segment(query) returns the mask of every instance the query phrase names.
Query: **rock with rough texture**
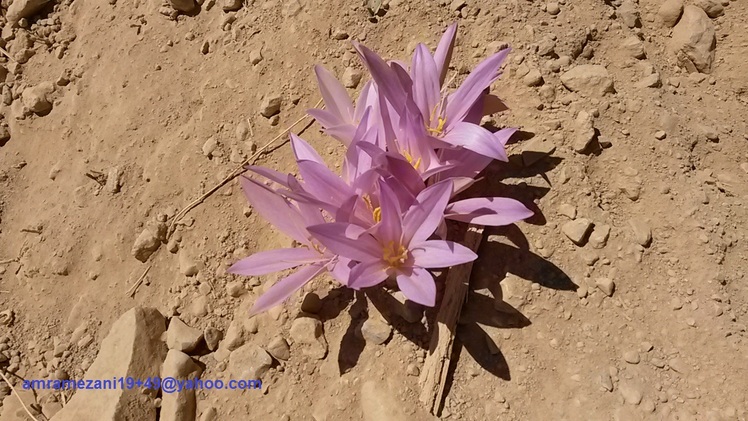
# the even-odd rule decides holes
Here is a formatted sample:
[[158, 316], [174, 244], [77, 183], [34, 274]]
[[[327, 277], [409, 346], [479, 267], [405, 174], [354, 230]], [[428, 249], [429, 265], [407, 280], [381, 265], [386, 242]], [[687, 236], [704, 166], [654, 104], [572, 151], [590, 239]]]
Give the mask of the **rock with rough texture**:
[[679, 65], [691, 73], [697, 72], [710, 73], [714, 59], [716, 44], [716, 37], [714, 25], [706, 14], [701, 8], [689, 5], [684, 8], [683, 14], [680, 20], [673, 30], [669, 48]]
[[44, 82], [35, 86], [24, 89], [22, 96], [23, 105], [26, 109], [39, 115], [47, 115], [52, 109], [52, 104], [48, 97], [55, 90], [53, 82]]
[[668, 28], [674, 27], [678, 22], [683, 12], [684, 5], [682, 0], [667, 0], [659, 7], [657, 14], [657, 18], [662, 25]]
[[380, 345], [386, 342], [390, 337], [392, 333], [392, 327], [389, 325], [375, 318], [369, 318], [361, 325], [361, 333], [363, 338], [368, 342], [376, 345]]
[[624, 24], [630, 28], [641, 27], [641, 23], [638, 9], [636, 3], [630, 0], [624, 0], [621, 5], [617, 8], [617, 12]]
[[714, 0], [698, 0], [694, 3], [706, 13], [708, 17], [712, 18], [716, 18], [724, 14], [724, 9], [723, 5], [718, 2]]
[[212, 327], [208, 327], [203, 331], [203, 336], [205, 340], [207, 348], [211, 351], [215, 351], [218, 347], [219, 343], [223, 336], [222, 332], [216, 328]]
[[637, 386], [630, 383], [621, 382], [619, 386], [619, 391], [624, 399], [625, 402], [631, 405], [638, 405], [641, 403], [643, 396], [641, 390]]
[[[196, 405], [195, 388], [182, 388], [184, 389], [170, 393], [163, 393], [162, 398], [159, 421], [195, 421], [196, 417]], [[177, 350], [171, 349], [168, 352], [161, 371], [161, 379], [172, 378], [180, 382], [190, 381], [199, 378], [202, 372], [202, 368], [198, 365], [187, 355]]]
[[299, 317], [293, 321], [290, 331], [290, 335], [296, 345], [300, 346], [303, 354], [316, 359], [322, 359], [327, 355], [328, 346], [323, 331], [323, 326], [321, 321], [315, 318], [309, 317]]
[[577, 245], [582, 246], [586, 243], [587, 236], [592, 228], [592, 224], [591, 221], [585, 218], [580, 218], [573, 221], [569, 221], [562, 226], [562, 231], [571, 241]]
[[607, 243], [611, 230], [609, 225], [596, 225], [593, 230], [589, 238], [589, 242], [592, 247], [596, 249], [601, 249], [605, 247]]
[[203, 338], [202, 332], [185, 324], [180, 318], [173, 317], [170, 322], [166, 334], [166, 341], [168, 348], [188, 353], [195, 349]]
[[344, 72], [342, 76], [342, 81], [343, 85], [347, 88], [356, 88], [362, 79], [363, 73], [359, 70], [351, 67], [347, 67]]
[[633, 232], [633, 238], [636, 243], [644, 247], [648, 247], [651, 243], [652, 239], [652, 234], [651, 229], [646, 222], [640, 219], [633, 219], [628, 222]]
[[9, 23], [16, 25], [20, 19], [29, 18], [40, 10], [52, 0], [14, 0], [8, 8], [6, 18]]
[[609, 297], [612, 296], [615, 290], [615, 284], [613, 280], [609, 278], [600, 278], [596, 280], [596, 286]]
[[303, 312], [315, 314], [321, 310], [322, 306], [322, 301], [319, 296], [319, 295], [313, 292], [310, 292], [305, 295], [302, 302], [301, 309]]
[[523, 78], [523, 82], [526, 86], [530, 87], [534, 87], [542, 85], [544, 81], [543, 77], [539, 70], [535, 69], [531, 69]]
[[223, 0], [222, 4], [222, 8], [224, 12], [238, 11], [242, 6], [242, 0]]
[[628, 53], [632, 57], [638, 59], [642, 59], [646, 58], [646, 55], [643, 42], [636, 36], [630, 36], [623, 41], [622, 46]]
[[282, 100], [280, 95], [276, 94], [268, 94], [263, 100], [261, 104], [260, 110], [260, 114], [265, 117], [269, 118], [279, 113], [280, 112], [281, 104]]
[[181, 12], [189, 13], [195, 10], [197, 5], [194, 0], [169, 0], [169, 2], [174, 9]]
[[267, 350], [274, 358], [285, 361], [290, 358], [290, 349], [287, 341], [283, 337], [279, 336], [271, 341], [268, 345]]
[[[135, 307], [124, 314], [113, 324], [107, 337], [103, 340], [97, 357], [86, 373], [84, 379], [101, 380], [128, 376], [137, 379], [144, 379], [160, 375], [161, 362], [166, 356], [167, 348], [160, 339], [165, 330], [165, 319], [156, 309]], [[118, 388], [111, 389], [79, 389], [63, 409], [53, 417], [52, 421], [73, 421], [156, 420], [156, 410], [150, 398], [138, 389], [125, 390]]]
[[246, 344], [232, 352], [229, 358], [228, 370], [233, 379], [242, 380], [262, 380], [262, 376], [271, 368], [273, 361], [271, 356], [266, 351], [259, 347], [251, 344]]
[[144, 262], [159, 248], [166, 236], [166, 232], [168, 228], [163, 222], [149, 224], [142, 232], [135, 241], [131, 251], [132, 255], [139, 261]]
[[564, 86], [571, 91], [594, 97], [607, 93], [611, 93], [615, 92], [613, 81], [609, 73], [605, 67], [600, 65], [579, 65], [569, 70], [561, 76], [561, 81]]

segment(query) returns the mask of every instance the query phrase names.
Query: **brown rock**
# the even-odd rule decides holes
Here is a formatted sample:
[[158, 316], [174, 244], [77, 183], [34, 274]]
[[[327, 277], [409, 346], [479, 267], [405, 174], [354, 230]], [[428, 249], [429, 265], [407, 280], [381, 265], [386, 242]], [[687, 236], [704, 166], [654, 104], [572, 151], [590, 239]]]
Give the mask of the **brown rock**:
[[714, 59], [716, 44], [715, 28], [708, 16], [701, 8], [689, 5], [685, 7], [682, 17], [673, 30], [669, 48], [674, 55], [679, 65], [691, 73], [697, 72], [710, 73]]

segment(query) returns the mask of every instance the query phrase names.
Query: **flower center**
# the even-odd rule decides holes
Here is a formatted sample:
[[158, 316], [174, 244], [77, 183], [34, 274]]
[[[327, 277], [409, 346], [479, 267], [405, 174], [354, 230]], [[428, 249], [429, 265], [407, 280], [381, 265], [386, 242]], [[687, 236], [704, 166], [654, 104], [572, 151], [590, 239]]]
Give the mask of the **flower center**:
[[438, 123], [436, 128], [433, 128], [427, 127], [427, 131], [432, 134], [439, 135], [443, 133], [444, 127], [446, 123], [446, 119], [440, 116], [439, 118], [438, 116]]
[[388, 244], [383, 246], [383, 259], [393, 268], [398, 268], [404, 264], [408, 256], [408, 252], [406, 248], [401, 244], [397, 244], [396, 245], [394, 241], [390, 241]]
[[377, 223], [381, 221], [381, 207], [374, 207], [369, 196], [370, 195], [363, 195], [362, 198], [366, 205], [368, 209], [372, 212], [372, 216], [375, 221]]
[[414, 158], [413, 157], [408, 150], [404, 149], [402, 150], [403, 154], [403, 155], [406, 159], [414, 168], [414, 169], [418, 170], [421, 164], [422, 160], [423, 159], [419, 158], [414, 162]]

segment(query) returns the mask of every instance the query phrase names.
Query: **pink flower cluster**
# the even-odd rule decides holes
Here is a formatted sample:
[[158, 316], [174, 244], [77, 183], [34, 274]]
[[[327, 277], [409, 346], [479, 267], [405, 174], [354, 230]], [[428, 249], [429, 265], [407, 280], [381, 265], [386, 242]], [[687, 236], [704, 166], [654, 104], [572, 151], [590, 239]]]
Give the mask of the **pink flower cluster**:
[[254, 209], [281, 231], [293, 238], [301, 246], [257, 253], [238, 262], [229, 269], [230, 273], [255, 276], [293, 268], [297, 271], [274, 284], [256, 302], [251, 312], [256, 314], [279, 304], [318, 275], [328, 272], [343, 285], [357, 290], [378, 285], [389, 278], [394, 280], [408, 299], [426, 306], [434, 306], [436, 298], [435, 280], [428, 269], [454, 266], [476, 259], [476, 254], [460, 244], [446, 240], [446, 219], [492, 226], [507, 225], [531, 216], [532, 212], [515, 199], [488, 197], [454, 200], [455, 196], [472, 185], [478, 175], [493, 160], [507, 161], [504, 145], [515, 130], [506, 129], [493, 133], [479, 125], [483, 116], [506, 108], [498, 98], [488, 93], [489, 86], [499, 78], [508, 49], [496, 53], [479, 64], [456, 90], [448, 94], [444, 83], [455, 40], [456, 24], [447, 29], [433, 55], [423, 43], [417, 46], [410, 65], [396, 61], [387, 62], [363, 45], [353, 43], [372, 78], [362, 89], [355, 105], [343, 85], [321, 66], [314, 68], [326, 108], [308, 110], [328, 134], [343, 143], [347, 148], [340, 176], [329, 169], [320, 156], [307, 142], [292, 134], [291, 143], [297, 164], [299, 177], [256, 166], [246, 167], [255, 177], [242, 177], [241, 182], [247, 197]]

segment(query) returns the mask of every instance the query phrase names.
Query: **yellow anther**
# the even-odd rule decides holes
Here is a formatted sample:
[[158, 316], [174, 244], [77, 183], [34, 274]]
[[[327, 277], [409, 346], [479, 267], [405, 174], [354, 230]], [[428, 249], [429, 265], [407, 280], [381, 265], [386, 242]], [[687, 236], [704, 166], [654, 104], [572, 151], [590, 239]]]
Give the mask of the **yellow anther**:
[[383, 246], [383, 259], [393, 268], [398, 268], [404, 264], [407, 259], [408, 255], [408, 251], [400, 244], [396, 245], [394, 241], [390, 241], [386, 246]]
[[381, 221], [381, 207], [377, 207], [373, 209], [373, 217], [376, 223]]
[[417, 170], [418, 170], [423, 159], [419, 157], [414, 163], [414, 161], [413, 157], [408, 150], [403, 150], [403, 155], [410, 164]]

